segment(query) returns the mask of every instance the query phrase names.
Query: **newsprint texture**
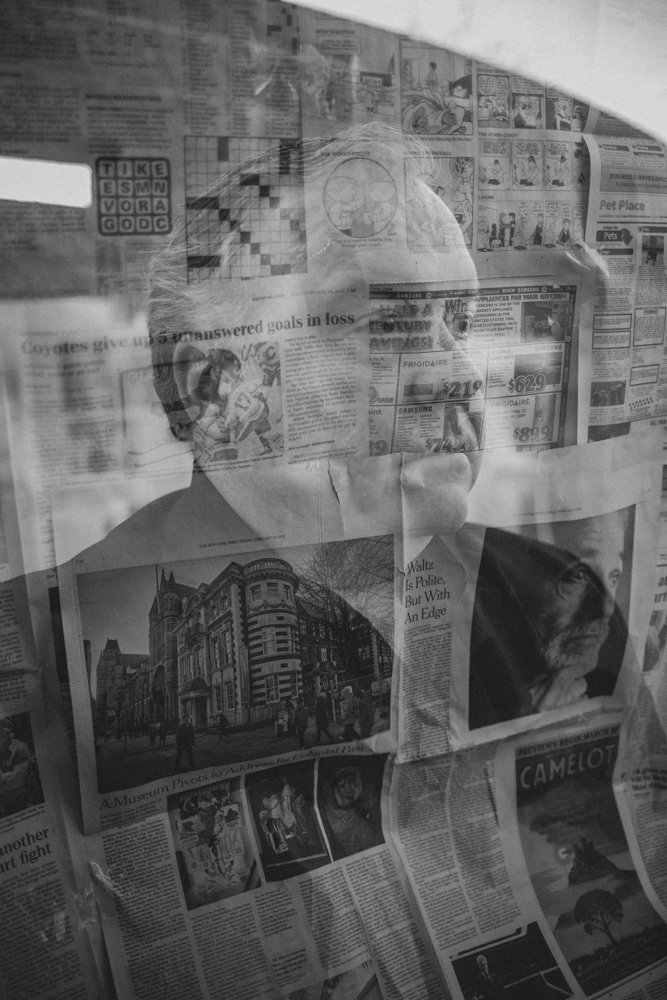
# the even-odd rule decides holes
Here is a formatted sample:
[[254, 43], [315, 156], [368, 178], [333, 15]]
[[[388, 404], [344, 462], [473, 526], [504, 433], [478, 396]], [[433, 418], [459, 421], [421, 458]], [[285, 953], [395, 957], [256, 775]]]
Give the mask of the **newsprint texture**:
[[59, 4], [3, 0], [0, 155], [88, 165], [94, 194], [89, 209], [0, 200], [2, 375], [0, 385], [0, 997], [27, 1000], [662, 1000], [667, 996], [667, 485], [663, 455], [667, 422], [667, 151], [661, 142], [561, 89], [442, 48], [275, 0], [92, 0]]

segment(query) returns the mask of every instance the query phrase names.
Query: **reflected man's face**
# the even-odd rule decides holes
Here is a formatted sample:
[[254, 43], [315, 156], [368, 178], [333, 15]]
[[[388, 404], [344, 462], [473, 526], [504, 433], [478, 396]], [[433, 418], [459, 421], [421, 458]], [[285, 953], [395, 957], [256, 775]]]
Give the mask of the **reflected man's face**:
[[[359, 509], [394, 511], [397, 529], [432, 531], [461, 526], [467, 514], [467, 497], [480, 469], [484, 380], [469, 354], [477, 284], [476, 270], [455, 217], [425, 182], [416, 180], [429, 223], [429, 237], [435, 245], [406, 246], [408, 204], [397, 210], [395, 247], [340, 244], [326, 223], [320, 235], [309, 236], [307, 275], [293, 274], [279, 289], [288, 293], [284, 315], [306, 318], [315, 305], [319, 315], [344, 316], [348, 322], [331, 330], [322, 326], [323, 356], [320, 373], [312, 353], [305, 352], [302, 370], [295, 368], [294, 343], [305, 334], [310, 352], [314, 332], [301, 325], [299, 335], [282, 325], [271, 334], [280, 378], [250, 391], [260, 412], [252, 427], [259, 436], [284, 435], [285, 444], [272, 451], [264, 440], [269, 458], [287, 456], [288, 436], [295, 433], [298, 442], [290, 462], [334, 459], [349, 466], [353, 492], [357, 489]], [[365, 430], [372, 386], [387, 378], [373, 371], [371, 358], [383, 351], [371, 349], [369, 337], [372, 305], [368, 297], [369, 286], [409, 286], [418, 301], [432, 304], [430, 358], [447, 353], [447, 364], [428, 368], [415, 352], [414, 367], [404, 367], [402, 396], [396, 396], [396, 406], [425, 402], [429, 381], [437, 417], [425, 432], [416, 415], [411, 431], [396, 435], [383, 451], [373, 452]], [[242, 438], [216, 398], [220, 414], [202, 405], [202, 382], [216, 368], [216, 348], [186, 344], [176, 348], [176, 378], [181, 396], [196, 425], [195, 442], [202, 444], [196, 458], [221, 494], [228, 490], [229, 478], [214, 448], [207, 462], [206, 446], [224, 420], [244, 448], [251, 435]], [[355, 371], [356, 403], [350, 396], [350, 376], [336, 373], [339, 363], [350, 366], [344, 340], [354, 338], [359, 346]], [[239, 294], [239, 316], [219, 321], [223, 326], [257, 322], [257, 307]], [[460, 310], [448, 310], [450, 287], [464, 291]], [[308, 439], [299, 428], [295, 407], [313, 430]], [[399, 354], [388, 350], [381, 364], [398, 363]], [[387, 459], [390, 452], [404, 456], [397, 462], [377, 461], [376, 456]], [[356, 289], [354, 303], [345, 289]], [[326, 296], [326, 288], [342, 290]], [[260, 425], [262, 420], [271, 426], [268, 432]], [[406, 525], [406, 504], [412, 520]]]
[[[479, 419], [471, 418], [470, 400], [473, 396], [479, 411], [483, 400], [484, 380], [469, 354], [474, 338], [474, 322], [476, 299], [474, 294], [458, 301], [456, 309], [452, 309], [452, 298], [445, 293], [442, 299], [432, 298], [434, 321], [431, 331], [434, 352], [448, 353], [451, 363], [448, 371], [460, 372], [452, 377], [470, 388], [470, 394], [459, 402], [454, 394], [445, 405], [441, 442], [431, 451], [437, 451], [437, 465], [449, 471], [448, 475], [467, 492], [475, 482], [481, 465], [481, 411]], [[427, 291], [452, 282], [458, 288], [473, 292], [479, 287], [476, 269], [454, 216], [425, 180], [417, 177], [414, 182], [419, 199], [427, 211], [431, 223], [430, 231], [444, 236], [443, 246], [424, 247], [418, 254], [404, 246], [398, 246], [388, 257], [387, 252], [362, 259], [360, 274], [369, 285], [406, 285]], [[425, 372], [433, 371], [415, 366], [414, 383], [425, 380]], [[363, 337], [368, 324], [367, 317], [360, 317], [359, 336]], [[397, 306], [396, 333], [400, 332], [400, 310]], [[394, 447], [394, 451], [410, 451], [414, 449]]]
[[558, 577], [545, 584], [541, 611], [536, 626], [549, 669], [555, 674], [567, 669], [573, 677], [583, 677], [596, 667], [600, 650], [608, 634], [610, 618], [614, 610], [616, 591], [623, 571], [624, 539], [623, 521], [619, 513], [616, 512], [558, 526], [557, 543], [560, 549], [572, 557]]
[[361, 795], [363, 787], [360, 771], [356, 768], [348, 768], [344, 773], [335, 783], [334, 790], [334, 796], [339, 807], [348, 808], [354, 805]]

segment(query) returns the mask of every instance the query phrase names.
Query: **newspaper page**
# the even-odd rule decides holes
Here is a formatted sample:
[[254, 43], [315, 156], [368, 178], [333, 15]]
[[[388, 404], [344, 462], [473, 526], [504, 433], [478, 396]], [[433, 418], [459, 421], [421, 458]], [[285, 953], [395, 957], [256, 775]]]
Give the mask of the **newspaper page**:
[[524, 269], [531, 263], [506, 260], [496, 265], [496, 253], [503, 257], [517, 258], [515, 251], [525, 251], [529, 259], [548, 250], [557, 254], [565, 249], [584, 244], [590, 165], [587, 148], [582, 136], [589, 112], [587, 104], [556, 88], [481, 64], [476, 64], [477, 106], [477, 170], [479, 189], [475, 247], [478, 252], [489, 255], [494, 267], [517, 266]]
[[[84, 525], [79, 505], [73, 513], [78, 538], [70, 555], [96, 540], [137, 508], [163, 492], [188, 482], [190, 461], [183, 448], [170, 436], [154, 400], [143, 313], [129, 312], [118, 299], [80, 298], [4, 303], [0, 306], [0, 333], [3, 338], [3, 360], [8, 381], [6, 408], [12, 485], [17, 501], [23, 565], [15, 569], [28, 573], [56, 565], [51, 516], [51, 491], [66, 485], [88, 491]], [[111, 487], [123, 477], [123, 490]], [[98, 519], [91, 513], [99, 509]]]
[[[523, 489], [504, 496], [492, 472], [477, 488], [489, 488], [487, 507], [479, 497], [475, 512], [488, 513], [481, 525], [470, 523], [455, 536], [405, 539], [403, 605], [397, 647], [401, 652], [400, 756], [407, 759], [445, 752], [471, 742], [482, 742], [590, 710], [592, 698], [599, 704], [632, 704], [641, 678], [641, 661], [653, 583], [639, 568], [651, 564], [659, 530], [652, 500], [660, 490], [654, 466], [644, 467], [644, 478], [637, 467], [604, 477], [610, 489], [604, 501], [600, 485], [576, 472], [579, 454], [573, 450], [560, 461], [534, 461], [513, 465], [512, 476], [523, 475]], [[579, 601], [584, 575], [595, 564], [610, 584], [595, 602]], [[560, 509], [554, 505], [558, 480], [572, 484]]]
[[664, 794], [666, 697], [661, 668], [661, 434], [647, 425], [662, 414], [664, 147], [560, 89], [429, 44], [271, 0], [74, 5], [59, 9], [9, 1], [3, 10], [2, 154], [87, 163], [94, 199], [89, 210], [2, 202], [3, 327], [2, 574], [1, 606], [0, 865], [8, 939], [0, 986], [24, 1000], [178, 997], [398, 998], [581, 997], [658, 1000], [665, 988]]
[[[98, 936], [98, 921], [90, 882], [87, 894], [79, 889], [72, 861], [62, 815], [65, 799], [74, 800], [74, 788], [68, 780], [58, 781], [54, 748], [59, 734], [54, 729], [51, 744], [39, 734], [45, 730], [43, 715], [36, 711], [35, 683], [19, 668], [3, 667], [0, 676], [0, 706], [3, 718], [0, 728], [0, 751], [2, 755], [2, 776], [0, 784], [0, 882], [3, 894], [0, 908], [6, 940], [0, 960], [0, 985], [7, 996], [26, 997], [47, 996], [64, 1000], [76, 1000], [98, 996], [98, 976], [90, 945]], [[9, 593], [3, 588], [2, 603], [6, 607]], [[82, 841], [75, 845], [85, 857]]]
[[[72, 817], [80, 815], [79, 790], [74, 778], [67, 734], [58, 708], [62, 698], [51, 654], [33, 641], [29, 607], [35, 599], [48, 603], [46, 581], [12, 576], [21, 563], [14, 498], [7, 483], [3, 483], [1, 517], [3, 581], [0, 585], [0, 884], [2, 888], [1, 916], [6, 940], [0, 956], [0, 985], [3, 995], [27, 998], [42, 996], [60, 1000], [80, 1000], [102, 997], [104, 955], [92, 886], [86, 876], [86, 850], [79, 823], [72, 825]], [[2, 443], [5, 456], [7, 443], [3, 425]]]
[[[370, 399], [373, 405], [370, 446], [372, 456], [395, 451], [439, 451], [463, 446], [463, 438], [456, 425], [456, 415], [464, 406], [473, 421], [484, 427], [484, 448], [544, 449], [574, 443], [576, 419], [568, 418], [570, 380], [576, 384], [576, 361], [578, 353], [578, 289], [576, 284], [546, 284], [535, 279], [529, 284], [492, 284], [487, 280], [479, 288], [453, 289], [443, 296], [438, 290], [375, 286], [371, 288], [370, 346], [373, 351]], [[469, 325], [474, 334], [474, 349], [469, 351], [467, 367], [455, 366], [455, 360], [427, 349], [441, 346], [430, 337], [431, 318], [442, 306], [447, 324]]]
[[[652, 690], [659, 684], [663, 671], [664, 652], [667, 635], [665, 628], [666, 615], [664, 606], [667, 601], [667, 537], [665, 533], [667, 520], [667, 482], [665, 478], [665, 464], [661, 465], [660, 531], [655, 557], [655, 567], [654, 588], [650, 604], [650, 614], [643, 657], [643, 675], [646, 686]], [[653, 429], [658, 433], [664, 456], [666, 418], [656, 418], [651, 424]]]
[[[512, 804], [509, 779], [499, 791], [499, 814], [505, 827], [513, 861], [518, 864], [522, 858], [532, 890], [537, 919], [546, 941], [560, 960], [575, 996], [606, 992], [645, 997], [658, 996], [665, 986], [665, 898], [656, 881], [649, 882], [647, 868], [637, 842], [638, 827], [628, 823], [627, 796], [622, 792], [628, 781], [618, 722], [599, 719], [569, 730], [551, 731], [544, 740], [524, 738], [518, 746], [507, 748], [506, 762], [509, 769], [514, 762], [515, 798]], [[653, 821], [658, 820], [659, 806], [653, 812]], [[652, 810], [645, 811], [647, 821]]]
[[[566, 965], [548, 943], [534, 911], [527, 917], [516, 867], [498, 854], [502, 838], [495, 825], [471, 810], [471, 786], [479, 785], [480, 811], [492, 815], [489, 793], [494, 784], [487, 760], [497, 744], [487, 742], [477, 749], [435, 758], [433, 744], [427, 747], [421, 779], [427, 796], [444, 787], [452, 770], [462, 794], [458, 808], [437, 825], [438, 853], [414, 845], [421, 862], [417, 878], [417, 899], [403, 887], [394, 856], [375, 851], [397, 827], [387, 812], [402, 802], [402, 793], [382, 784], [387, 759], [377, 738], [396, 716], [395, 708], [386, 713], [380, 701], [363, 723], [371, 726], [367, 744], [361, 743], [362, 702], [351, 709], [352, 733], [345, 690], [336, 692], [335, 664], [351, 654], [328, 646], [329, 671], [323, 663], [317, 671], [318, 694], [301, 727], [298, 714], [303, 698], [292, 699], [294, 672], [303, 663], [304, 643], [290, 665], [290, 649], [295, 652], [286, 611], [302, 592], [314, 616], [314, 594], [322, 591], [322, 578], [340, 595], [346, 593], [344, 582], [334, 582], [333, 565], [340, 567], [349, 542], [331, 543], [332, 560], [308, 547], [305, 562], [303, 549], [281, 548], [270, 553], [251, 551], [226, 558], [221, 572], [219, 559], [198, 560], [194, 565], [179, 563], [157, 576], [155, 566], [109, 569], [91, 573], [95, 561], [82, 559], [70, 577], [60, 571], [70, 670], [78, 668], [79, 680], [73, 679], [85, 815], [90, 855], [110, 877], [107, 917], [114, 965], [128, 966], [132, 986], [149, 997], [154, 989], [180, 990], [186, 980], [196, 995], [206, 996], [220, 959], [206, 947], [212, 915], [198, 924], [190, 912], [210, 903], [219, 920], [240, 919], [231, 897], [256, 889], [260, 900], [269, 882], [281, 882], [281, 895], [266, 902], [267, 909], [249, 910], [243, 933], [265, 957], [247, 995], [273, 995], [276, 975], [283, 991], [313, 980], [315, 968], [323, 981], [339, 966], [313, 961], [306, 915], [312, 921], [310, 901], [317, 888], [305, 875], [360, 853], [357, 883], [351, 882], [343, 899], [351, 892], [357, 908], [353, 926], [377, 926], [378, 903], [375, 896], [371, 911], [365, 910], [356, 894], [366, 892], [368, 872], [382, 870], [372, 877], [382, 886], [383, 906], [390, 905], [392, 935], [401, 929], [401, 966], [386, 963], [398, 939], [371, 939], [356, 976], [377, 976], [383, 995], [402, 994], [408, 982], [419, 996], [437, 995], [439, 977], [454, 969], [454, 981], [465, 986], [479, 965], [475, 957], [503, 939], [502, 926], [526, 921], [513, 949], [519, 955], [528, 937], [540, 955], [529, 975], [562, 989], [569, 982]], [[624, 509], [611, 511], [615, 525], [627, 532], [627, 552], [621, 553], [620, 573], [632, 552], [641, 559], [639, 537], [651, 537], [640, 509], [651, 490], [634, 473], [633, 486], [623, 485], [623, 476], [610, 483], [611, 493]], [[420, 896], [421, 879], [430, 880], [424, 853], [442, 874], [459, 864], [460, 926], [445, 921], [430, 927], [433, 914], [445, 912], [441, 895]], [[352, 565], [369, 564], [371, 540], [376, 562], [372, 578], [377, 579], [378, 551], [384, 551], [384, 607], [402, 608], [402, 591], [392, 600], [396, 580], [393, 538], [358, 539]], [[422, 731], [445, 735], [449, 727], [442, 720], [430, 729], [424, 720], [437, 718], [434, 673], [425, 672], [425, 653], [433, 667], [443, 673], [434, 630], [429, 649], [428, 626], [423, 625], [422, 662], [419, 679], [423, 692], [430, 683], [430, 701], [422, 706]], [[405, 586], [421, 577], [413, 599], [422, 598], [427, 611], [442, 610], [426, 600], [425, 583], [435, 592], [440, 584], [427, 561], [434, 545], [445, 546], [436, 538], [405, 572]], [[175, 638], [177, 678], [169, 682], [166, 660], [160, 690], [150, 689], [149, 659], [170, 634]], [[351, 782], [350, 796], [364, 805], [354, 811], [354, 823], [328, 801], [327, 781]], [[146, 911], [146, 896], [154, 885], [159, 895], [159, 914], [165, 914], [165, 892], [169, 903], [169, 955], [158, 947], [162, 935], [154, 925], [157, 903]], [[602, 525], [608, 515], [589, 499], [587, 508], [580, 501], [574, 525]], [[585, 712], [590, 717], [592, 703], [583, 696], [577, 706], [546, 714], [539, 724]], [[244, 708], [259, 687], [263, 695], [276, 691], [270, 712]], [[95, 647], [96, 671], [88, 693], [85, 658], [80, 655], [87, 641]], [[272, 937], [269, 926], [294, 934], [299, 927], [299, 947], [312, 957], [293, 955], [288, 938]], [[186, 705], [185, 722], [175, 727], [163, 725], [177, 700]], [[496, 857], [493, 877], [473, 874], [481, 857]], [[461, 856], [441, 865], [441, 852], [446, 850], [448, 829]], [[616, 595], [628, 623], [635, 617], [628, 607], [632, 569], [625, 582], [626, 598]], [[398, 855], [404, 864], [412, 855], [399, 823]], [[147, 952], [159, 966], [158, 983], [145, 977]], [[440, 953], [445, 943], [452, 964], [432, 964], [431, 948]], [[156, 874], [153, 862], [147, 870], [145, 856], [153, 858], [158, 842], [164, 867]], [[216, 704], [223, 710], [215, 727], [201, 725]], [[302, 635], [304, 609], [297, 604], [291, 617]], [[246, 692], [233, 690], [238, 667], [246, 677]], [[329, 611], [330, 643], [350, 630], [340, 625], [337, 637]], [[157, 705], [164, 705], [165, 717], [145, 725]], [[364, 589], [357, 574], [348, 590], [359, 597]], [[474, 940], [475, 963], [469, 957], [470, 945], [453, 952], [454, 945]], [[272, 660], [281, 664], [272, 675], [257, 670]], [[321, 576], [312, 591], [308, 578], [315, 563]], [[420, 837], [430, 828], [420, 802]], [[379, 596], [377, 589], [364, 605], [370, 616]], [[406, 657], [411, 645], [404, 635], [396, 640]], [[411, 717], [405, 700], [398, 715], [402, 724]], [[402, 899], [404, 917], [394, 918], [396, 899]], [[318, 701], [324, 693], [327, 709], [318, 719]], [[133, 652], [111, 635], [127, 635]], [[410, 796], [421, 786], [412, 776], [408, 781]], [[248, 646], [243, 650], [241, 624], [248, 628]], [[377, 698], [383, 687], [371, 681], [371, 697]], [[323, 871], [327, 893], [338, 894]], [[494, 897], [481, 891], [489, 877]], [[539, 491], [535, 490], [532, 507], [539, 511]], [[178, 928], [179, 948], [173, 949], [174, 927]], [[318, 748], [323, 735], [336, 741]], [[123, 915], [127, 910], [137, 915], [129, 924]], [[553, 491], [543, 484], [543, 496], [553, 498]], [[349, 964], [359, 945], [344, 955]], [[168, 624], [160, 637], [159, 616]], [[447, 900], [455, 889], [447, 878]], [[291, 887], [295, 878], [304, 898]], [[229, 622], [220, 633], [216, 621]], [[407, 943], [411, 961], [404, 966]], [[250, 612], [250, 621], [234, 622]], [[174, 629], [171, 619], [182, 609]], [[633, 487], [640, 500], [632, 505]], [[188, 720], [198, 720], [197, 733]], [[252, 621], [254, 603], [259, 621]], [[289, 693], [283, 710], [282, 694]], [[619, 538], [613, 536], [612, 554]], [[266, 616], [273, 603], [276, 613]], [[240, 592], [245, 584], [246, 602]]]
[[[382, 536], [276, 549], [235, 551], [227, 556], [172, 563], [168, 574], [154, 566], [94, 570], [84, 560], [60, 571], [60, 591], [73, 696], [88, 856], [108, 876], [101, 906], [119, 995], [159, 996], [183, 991], [194, 997], [215, 995], [221, 974], [244, 980], [238, 996], [318, 996], [327, 983], [349, 995], [433, 997], [441, 994], [441, 980], [405, 890], [401, 865], [384, 833], [386, 751], [392, 747], [392, 661], [395, 572], [394, 538]], [[149, 663], [154, 654], [165, 659], [159, 677], [151, 678]], [[358, 699], [346, 683], [353, 662], [357, 671]], [[183, 698], [188, 700], [188, 714], [176, 725]], [[220, 934], [234, 948], [216, 949]], [[185, 598], [182, 627], [173, 627]]]
[[[517, 868], [511, 866], [498, 818], [495, 785], [497, 775], [495, 761], [496, 743], [456, 754], [396, 764], [389, 801], [392, 814], [392, 832], [405, 866], [410, 888], [419, 910], [426, 937], [432, 941], [451, 997], [493, 996], [491, 988], [520, 996], [573, 996], [553, 951], [549, 949], [537, 921], [535, 910], [526, 900], [526, 881]], [[494, 979], [482, 980], [491, 971]]]
[[623, 732], [619, 713], [610, 713], [527, 736], [450, 755], [396, 765], [390, 802], [393, 815], [393, 833], [405, 861], [408, 878], [453, 997], [494, 996], [647, 997], [659, 996], [665, 985], [667, 950], [664, 892], [660, 892], [660, 846], [664, 844], [664, 801], [649, 791], [660, 789], [660, 768], [634, 770], [631, 783], [623, 778]]
[[664, 827], [665, 739], [660, 720], [664, 715], [666, 691], [663, 677], [653, 679], [656, 683], [647, 683], [638, 700], [636, 709], [631, 716], [621, 747], [623, 763], [622, 781], [619, 785], [619, 805], [628, 828], [634, 830], [650, 884], [661, 899], [665, 899], [664, 858]]
[[599, 276], [594, 306], [589, 398], [582, 389], [580, 403], [582, 414], [588, 409], [589, 438], [593, 441], [610, 434], [627, 432], [631, 422], [663, 413], [663, 345], [665, 322], [664, 214], [667, 173], [663, 144], [647, 137], [621, 138], [589, 139], [593, 168], [589, 205], [588, 241], [604, 258], [606, 273]]
[[145, 259], [172, 227], [172, 191], [182, 189], [181, 158], [173, 155], [183, 131], [182, 37], [164, 26], [178, 23], [178, 6], [171, 1], [163, 5], [165, 24], [157, 24], [153, 4], [144, 0], [111, 14], [101, 2], [66, 8], [11, 1], [3, 9], [3, 61], [9, 73], [3, 84], [2, 154], [90, 164], [95, 202], [95, 210], [3, 201], [0, 209], [5, 240], [2, 250], [5, 297], [75, 294], [108, 294], [132, 287], [139, 291]]

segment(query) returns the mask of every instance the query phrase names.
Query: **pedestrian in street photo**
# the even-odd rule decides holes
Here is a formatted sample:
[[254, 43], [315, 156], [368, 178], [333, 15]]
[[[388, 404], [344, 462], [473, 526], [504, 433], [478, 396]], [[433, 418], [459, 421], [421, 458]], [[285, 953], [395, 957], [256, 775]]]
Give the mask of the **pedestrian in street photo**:
[[297, 704], [294, 715], [294, 729], [297, 735], [299, 748], [305, 748], [305, 734], [308, 727], [309, 716], [303, 698], [299, 697], [297, 700]]
[[191, 769], [195, 768], [193, 753], [195, 741], [195, 731], [189, 716], [186, 715], [183, 720], [176, 729], [176, 755], [175, 768], [179, 768], [181, 759], [184, 754]]
[[315, 709], [315, 720], [316, 730], [315, 743], [318, 743], [323, 732], [331, 742], [334, 738], [329, 730], [329, 721], [328, 698], [325, 692], [320, 692], [316, 700]]
[[228, 737], [229, 723], [225, 715], [221, 711], [218, 721], [218, 740], [220, 743], [223, 739], [223, 737]]
[[343, 741], [359, 740], [359, 734], [355, 727], [357, 719], [357, 714], [355, 700], [352, 687], [348, 685], [344, 687], [341, 693], [341, 720], [344, 727]]

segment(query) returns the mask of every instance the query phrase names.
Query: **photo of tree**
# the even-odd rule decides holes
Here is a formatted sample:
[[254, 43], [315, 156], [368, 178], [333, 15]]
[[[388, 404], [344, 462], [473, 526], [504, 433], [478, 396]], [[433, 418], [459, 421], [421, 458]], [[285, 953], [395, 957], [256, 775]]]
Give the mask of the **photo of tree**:
[[[96, 760], [100, 793], [123, 789], [181, 771], [273, 757], [286, 751], [368, 737], [388, 728], [393, 667], [394, 537], [383, 535], [228, 556], [81, 574], [77, 582], [91, 697], [91, 714], [97, 749]], [[355, 733], [348, 735], [342, 722], [343, 692], [351, 688], [357, 709]], [[295, 725], [296, 710], [300, 710], [302, 726]]]
[[609, 728], [584, 740], [569, 737], [546, 749], [538, 745], [519, 752], [516, 763], [518, 819], [521, 843], [531, 881], [552, 933], [586, 996], [633, 978], [667, 956], [667, 927], [645, 894], [633, 862], [613, 792], [612, 773], [618, 750], [618, 732]]

